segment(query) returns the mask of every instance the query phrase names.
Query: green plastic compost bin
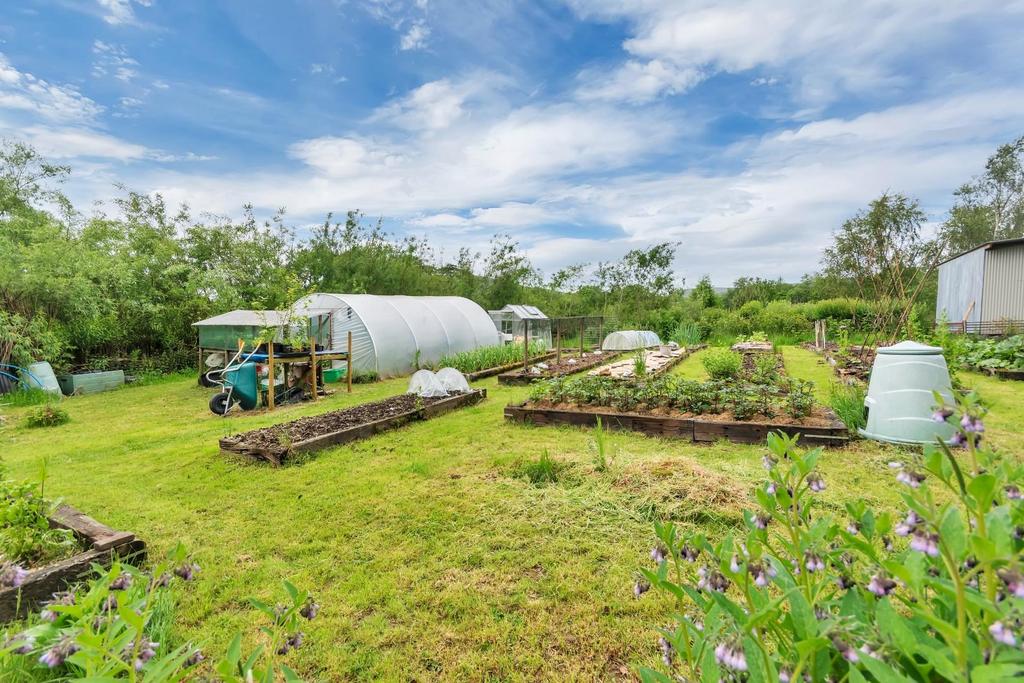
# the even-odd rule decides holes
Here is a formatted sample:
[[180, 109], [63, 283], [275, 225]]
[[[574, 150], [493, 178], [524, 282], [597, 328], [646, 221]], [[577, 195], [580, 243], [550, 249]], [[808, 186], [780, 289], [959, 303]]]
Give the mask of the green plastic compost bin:
[[878, 348], [871, 373], [868, 394], [865, 400], [867, 412], [866, 428], [859, 430], [862, 436], [879, 441], [902, 444], [934, 443], [937, 436], [947, 441], [953, 436], [954, 426], [945, 422], [935, 422], [932, 418], [936, 405], [934, 392], [938, 392], [949, 405], [953, 403], [951, 384], [947, 366], [941, 348], [923, 345], [912, 341], [904, 341], [893, 346]]
[[124, 385], [125, 381], [125, 376], [122, 370], [60, 375], [56, 378], [62, 392], [67, 396], [90, 394], [112, 390]]
[[346, 368], [342, 367], [338, 368], [325, 369], [322, 373], [323, 381], [326, 383], [335, 383], [343, 380], [346, 373]]

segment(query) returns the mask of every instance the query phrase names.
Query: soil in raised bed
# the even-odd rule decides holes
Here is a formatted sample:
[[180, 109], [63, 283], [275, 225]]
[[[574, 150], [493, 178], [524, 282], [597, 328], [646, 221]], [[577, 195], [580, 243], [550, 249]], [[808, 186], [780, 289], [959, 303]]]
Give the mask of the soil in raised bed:
[[836, 421], [835, 416], [824, 406], [815, 406], [810, 415], [801, 419], [782, 414], [777, 414], [771, 417], [760, 414], [755, 414], [743, 420], [738, 419], [728, 410], [718, 413], [696, 414], [663, 408], [644, 409], [629, 411], [621, 411], [609, 406], [600, 406], [565, 403], [553, 403], [546, 401], [528, 401], [524, 407], [531, 408], [598, 413], [613, 413], [625, 415], [695, 419], [711, 422], [745, 422], [820, 427], [832, 427]]
[[270, 450], [287, 450], [290, 444], [307, 440], [315, 437], [384, 419], [412, 411], [419, 407], [425, 407], [451, 397], [429, 398], [421, 398], [411, 394], [404, 394], [377, 401], [313, 416], [305, 417], [278, 425], [258, 429], [235, 435], [248, 447]]
[[552, 358], [540, 364], [532, 364], [526, 372], [520, 370], [515, 373], [509, 373], [518, 376], [546, 378], [570, 374], [591, 368], [608, 361], [617, 354], [610, 352], [595, 352], [587, 352], [581, 357], [578, 352], [570, 354], [563, 352], [561, 362], [557, 362]]

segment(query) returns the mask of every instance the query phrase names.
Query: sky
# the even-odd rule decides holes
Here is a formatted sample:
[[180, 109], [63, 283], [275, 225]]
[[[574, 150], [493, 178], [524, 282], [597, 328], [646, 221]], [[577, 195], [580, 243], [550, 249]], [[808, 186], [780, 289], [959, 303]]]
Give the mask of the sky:
[[955, 188], [980, 173], [994, 148], [1024, 133], [1024, 0], [949, 0], [734, 0], [4, 0], [0, 18], [0, 137], [27, 141], [45, 155], [74, 169], [64, 189], [83, 212], [103, 211], [122, 186], [188, 205], [196, 215], [238, 216], [248, 202], [263, 216], [285, 206], [290, 224], [304, 227], [357, 208], [398, 236], [424, 236], [449, 259], [463, 246], [485, 253], [492, 234], [509, 233], [546, 275], [569, 264], [616, 260], [627, 251], [665, 241], [678, 242], [677, 280], [691, 285], [707, 273], [719, 287], [745, 275], [793, 280], [815, 269], [834, 229], [883, 191], [902, 192], [919, 199], [932, 227], [946, 218]]

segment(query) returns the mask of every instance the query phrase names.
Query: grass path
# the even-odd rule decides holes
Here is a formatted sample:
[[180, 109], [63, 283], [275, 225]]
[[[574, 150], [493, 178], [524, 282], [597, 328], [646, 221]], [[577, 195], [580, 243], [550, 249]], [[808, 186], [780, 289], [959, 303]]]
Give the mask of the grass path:
[[[306, 646], [289, 657], [294, 669], [313, 680], [583, 680], [627, 678], [636, 665], [657, 661], [655, 626], [666, 620], [671, 606], [657, 597], [635, 601], [630, 591], [636, 568], [644, 563], [653, 537], [651, 520], [670, 517], [713, 534], [738, 520], [753, 485], [763, 479], [760, 447], [720, 444], [705, 446], [617, 433], [610, 436], [614, 461], [608, 472], [595, 472], [590, 431], [570, 428], [531, 428], [504, 422], [502, 406], [523, 399], [529, 389], [498, 386], [493, 379], [482, 382], [491, 395], [480, 405], [357, 443], [320, 452], [302, 463], [276, 470], [221, 456], [216, 441], [224, 435], [404, 392], [405, 379], [359, 386], [351, 396], [341, 392], [322, 402], [220, 419], [205, 408], [210, 394], [185, 376], [158, 383], [64, 401], [73, 421], [64, 426], [34, 431], [22, 427], [24, 410], [7, 411], [7, 426], [0, 428], [0, 451], [15, 477], [34, 477], [41, 459], [49, 460], [47, 491], [110, 525], [136, 532], [160, 554], [180, 540], [193, 549], [203, 569], [200, 579], [181, 595], [176, 638], [197, 641], [216, 654], [239, 628], [254, 642], [253, 612], [244, 602], [249, 595], [273, 600], [280, 580], [288, 578], [319, 596], [323, 616], [310, 624]], [[891, 507], [898, 498], [886, 465], [900, 450], [864, 442], [847, 450], [826, 452], [820, 464], [829, 486], [824, 499], [837, 506], [852, 497]], [[1020, 387], [971, 376], [992, 400], [991, 438], [1021, 444], [1011, 425], [1021, 424]], [[556, 484], [537, 488], [520, 475], [521, 467], [545, 450], [566, 466]], [[820, 373], [800, 349], [783, 349], [792, 374]], [[678, 366], [702, 371], [698, 353]]]

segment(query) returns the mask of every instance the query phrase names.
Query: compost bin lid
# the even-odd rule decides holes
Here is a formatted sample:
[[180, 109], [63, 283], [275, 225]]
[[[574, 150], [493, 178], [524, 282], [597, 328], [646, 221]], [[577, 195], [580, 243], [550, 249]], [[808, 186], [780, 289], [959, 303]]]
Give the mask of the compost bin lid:
[[930, 346], [907, 340], [888, 347], [882, 347], [877, 349], [877, 354], [892, 355], [931, 355], [942, 354], [942, 349], [939, 347]]

